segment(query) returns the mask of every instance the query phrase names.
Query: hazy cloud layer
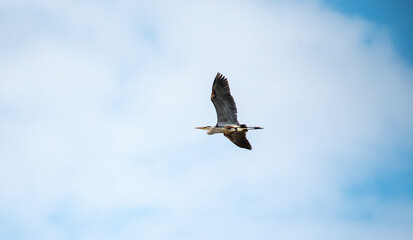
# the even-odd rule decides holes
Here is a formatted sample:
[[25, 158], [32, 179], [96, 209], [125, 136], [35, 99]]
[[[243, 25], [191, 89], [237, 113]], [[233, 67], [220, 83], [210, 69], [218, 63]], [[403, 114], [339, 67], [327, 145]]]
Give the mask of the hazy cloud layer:
[[[0, 237], [6, 239], [394, 239], [408, 239], [412, 234], [413, 212], [412, 169], [413, 100], [412, 69], [394, 50], [385, 30], [361, 19], [347, 17], [323, 7], [322, 3], [307, 1], [284, 2], [212, 1], [136, 3], [132, 1], [94, 2], [15, 1], [0, 4], [0, 53]], [[215, 111], [209, 99], [211, 85], [217, 70], [227, 76], [238, 107], [240, 122], [264, 127], [265, 130], [248, 133], [254, 151], [239, 149], [222, 136], [208, 136], [192, 127], [216, 124]]]

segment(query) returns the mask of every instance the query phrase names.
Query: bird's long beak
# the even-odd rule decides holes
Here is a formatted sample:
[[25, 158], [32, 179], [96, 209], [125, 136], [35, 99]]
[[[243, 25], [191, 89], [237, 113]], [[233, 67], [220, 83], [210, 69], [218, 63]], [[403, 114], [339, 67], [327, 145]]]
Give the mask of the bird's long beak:
[[193, 127], [196, 129], [206, 130], [208, 128], [206, 127]]

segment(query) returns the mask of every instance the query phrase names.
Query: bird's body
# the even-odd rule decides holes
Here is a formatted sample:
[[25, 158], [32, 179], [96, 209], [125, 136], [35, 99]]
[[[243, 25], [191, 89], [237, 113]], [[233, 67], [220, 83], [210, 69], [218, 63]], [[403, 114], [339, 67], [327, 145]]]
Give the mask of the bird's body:
[[200, 129], [207, 130], [207, 134], [211, 135], [218, 133], [222, 133], [235, 144], [241, 148], [252, 149], [250, 144], [246, 137], [246, 133], [248, 130], [259, 129], [263, 129], [260, 127], [248, 127], [244, 124], [239, 124], [237, 117], [237, 110], [235, 102], [231, 95], [228, 82], [226, 78], [221, 74], [217, 72], [212, 88], [211, 100], [213, 103], [216, 110], [217, 116], [217, 122], [216, 126], [197, 127], [195, 128]]

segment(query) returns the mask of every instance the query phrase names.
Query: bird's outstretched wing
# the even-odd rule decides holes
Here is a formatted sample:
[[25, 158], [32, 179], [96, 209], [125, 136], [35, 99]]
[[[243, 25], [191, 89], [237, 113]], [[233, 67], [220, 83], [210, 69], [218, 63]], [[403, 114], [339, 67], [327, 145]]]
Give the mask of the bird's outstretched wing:
[[237, 118], [237, 110], [235, 102], [231, 95], [229, 85], [227, 80], [222, 74], [218, 72], [215, 78], [212, 88], [211, 100], [215, 107], [217, 114], [217, 122], [218, 120], [217, 126], [228, 124], [235, 124], [239, 125]]
[[251, 150], [252, 148], [249, 142], [246, 137], [246, 132], [233, 132], [231, 133], [224, 133], [225, 138], [226, 137], [235, 144], [239, 147]]

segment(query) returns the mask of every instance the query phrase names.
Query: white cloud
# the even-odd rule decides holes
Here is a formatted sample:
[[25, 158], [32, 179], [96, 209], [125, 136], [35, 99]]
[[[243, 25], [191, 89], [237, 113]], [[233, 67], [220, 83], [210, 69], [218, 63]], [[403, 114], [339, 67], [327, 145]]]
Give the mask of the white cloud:
[[[412, 203], [399, 198], [386, 204], [373, 197], [367, 208], [370, 221], [346, 218], [347, 211], [357, 212], [360, 204], [346, 194], [346, 189], [374, 175], [376, 169], [393, 166], [393, 160], [380, 156], [393, 151], [392, 147], [403, 147], [411, 145], [412, 70], [398, 57], [387, 38], [385, 30], [359, 19], [348, 18], [314, 3], [190, 2], [140, 4], [124, 1], [120, 3], [21, 3], [17, 8], [40, 9], [64, 29], [59, 33], [55, 28], [28, 36], [23, 43], [0, 58], [0, 119], [2, 123], [0, 141], [0, 212], [25, 238], [44, 239], [51, 230], [55, 238], [92, 239], [252, 239], [303, 239], [386, 239], [394, 234], [400, 239], [408, 239]], [[209, 136], [193, 130], [193, 126], [215, 124], [215, 113], [209, 98], [211, 84], [217, 70], [228, 77], [238, 107], [240, 121], [252, 125], [262, 125], [265, 130], [248, 133], [254, 150], [250, 152], [239, 149], [222, 136]], [[36, 23], [38, 15], [33, 14], [28, 21]], [[397, 226], [389, 224], [396, 219], [402, 223]], [[1, 229], [0, 236], [11, 232]]]

